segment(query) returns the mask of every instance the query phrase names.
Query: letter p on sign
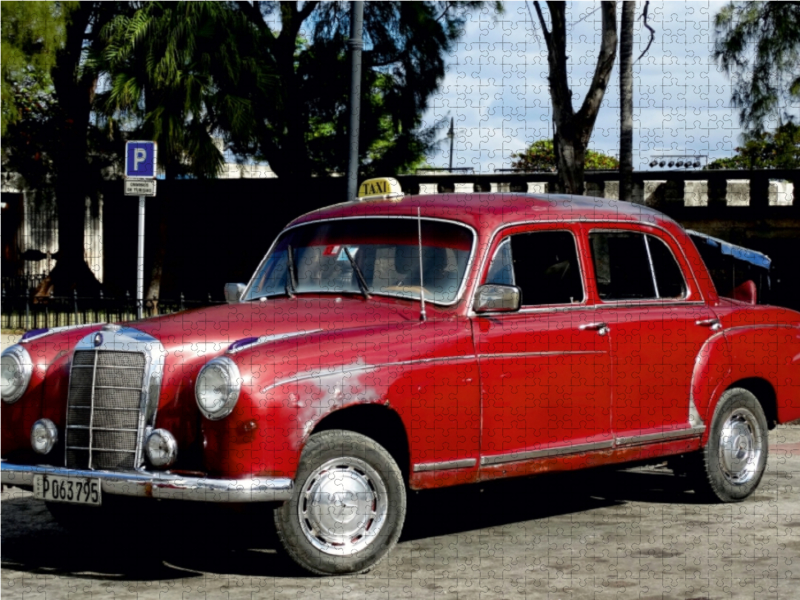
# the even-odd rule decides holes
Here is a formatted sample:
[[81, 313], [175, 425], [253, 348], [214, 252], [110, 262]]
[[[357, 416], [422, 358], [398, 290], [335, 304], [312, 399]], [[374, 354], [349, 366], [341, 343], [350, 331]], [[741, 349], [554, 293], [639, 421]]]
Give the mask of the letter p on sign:
[[125, 178], [141, 178], [152, 179], [156, 177], [156, 164], [157, 160], [156, 143], [152, 141], [131, 141], [126, 143]]

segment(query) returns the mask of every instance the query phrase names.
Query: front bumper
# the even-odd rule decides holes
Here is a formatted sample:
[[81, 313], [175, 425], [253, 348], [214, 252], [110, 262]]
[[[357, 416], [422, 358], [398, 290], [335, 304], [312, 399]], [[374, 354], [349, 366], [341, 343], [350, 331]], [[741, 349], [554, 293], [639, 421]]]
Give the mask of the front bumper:
[[4, 461], [0, 465], [2, 484], [26, 488], [32, 488], [34, 475], [40, 474], [67, 477], [100, 479], [103, 492], [113, 495], [219, 503], [240, 503], [286, 501], [292, 496], [293, 481], [288, 478], [215, 479], [183, 476], [175, 474], [159, 472], [118, 472], [68, 469], [55, 467], [11, 464]]

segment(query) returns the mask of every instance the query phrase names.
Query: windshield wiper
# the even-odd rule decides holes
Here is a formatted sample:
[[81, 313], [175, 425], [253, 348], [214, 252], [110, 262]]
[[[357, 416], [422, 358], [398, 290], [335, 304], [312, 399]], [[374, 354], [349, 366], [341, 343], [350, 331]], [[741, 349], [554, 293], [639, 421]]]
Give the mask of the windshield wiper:
[[288, 275], [285, 290], [287, 294], [290, 298], [295, 298], [295, 293], [297, 289], [297, 285], [295, 273], [295, 268], [292, 247], [291, 245], [287, 245], [287, 259]]
[[346, 255], [356, 275], [359, 286], [366, 299], [370, 299], [370, 293], [369, 288], [363, 275], [360, 269], [356, 263], [348, 248], [345, 245], [343, 248]]

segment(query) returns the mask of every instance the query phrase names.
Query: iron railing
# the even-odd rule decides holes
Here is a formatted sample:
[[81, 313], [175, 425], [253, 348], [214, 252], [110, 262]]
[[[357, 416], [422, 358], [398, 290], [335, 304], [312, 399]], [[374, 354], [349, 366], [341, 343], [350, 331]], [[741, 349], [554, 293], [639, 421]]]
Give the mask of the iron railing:
[[[81, 296], [76, 290], [71, 295], [59, 296], [36, 296], [30, 291], [22, 293], [10, 293], [3, 289], [2, 294], [2, 311], [0, 315], [0, 325], [3, 329], [24, 330], [106, 322], [124, 322], [137, 320], [137, 300], [128, 294], [123, 297], [112, 297], [100, 293], [96, 296]], [[144, 316], [149, 317], [174, 313], [189, 309], [224, 304], [225, 300], [215, 300], [210, 293], [203, 299], [188, 299], [181, 293], [178, 299], [152, 299], [144, 301]]]

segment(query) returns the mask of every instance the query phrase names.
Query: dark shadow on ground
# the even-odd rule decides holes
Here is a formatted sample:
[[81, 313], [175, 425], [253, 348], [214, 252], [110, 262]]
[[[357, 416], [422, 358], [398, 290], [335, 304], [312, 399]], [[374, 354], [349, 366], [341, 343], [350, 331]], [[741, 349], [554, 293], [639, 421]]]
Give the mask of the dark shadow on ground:
[[[115, 522], [90, 535], [68, 532], [55, 522], [42, 502], [27, 496], [4, 500], [2, 506], [2, 568], [19, 571], [73, 577], [85, 579], [135, 581], [192, 578], [207, 573], [260, 577], [296, 578], [308, 576], [278, 550], [279, 543], [274, 530], [272, 507], [264, 505], [220, 506], [189, 503], [161, 502], [141, 502], [126, 510], [144, 511], [134, 531], [124, 531], [129, 513], [122, 512]], [[408, 512], [401, 543], [455, 534], [569, 514], [575, 514], [630, 502], [695, 504], [696, 500], [684, 481], [665, 470], [620, 471], [599, 469], [529, 478], [497, 481], [410, 494]]]

